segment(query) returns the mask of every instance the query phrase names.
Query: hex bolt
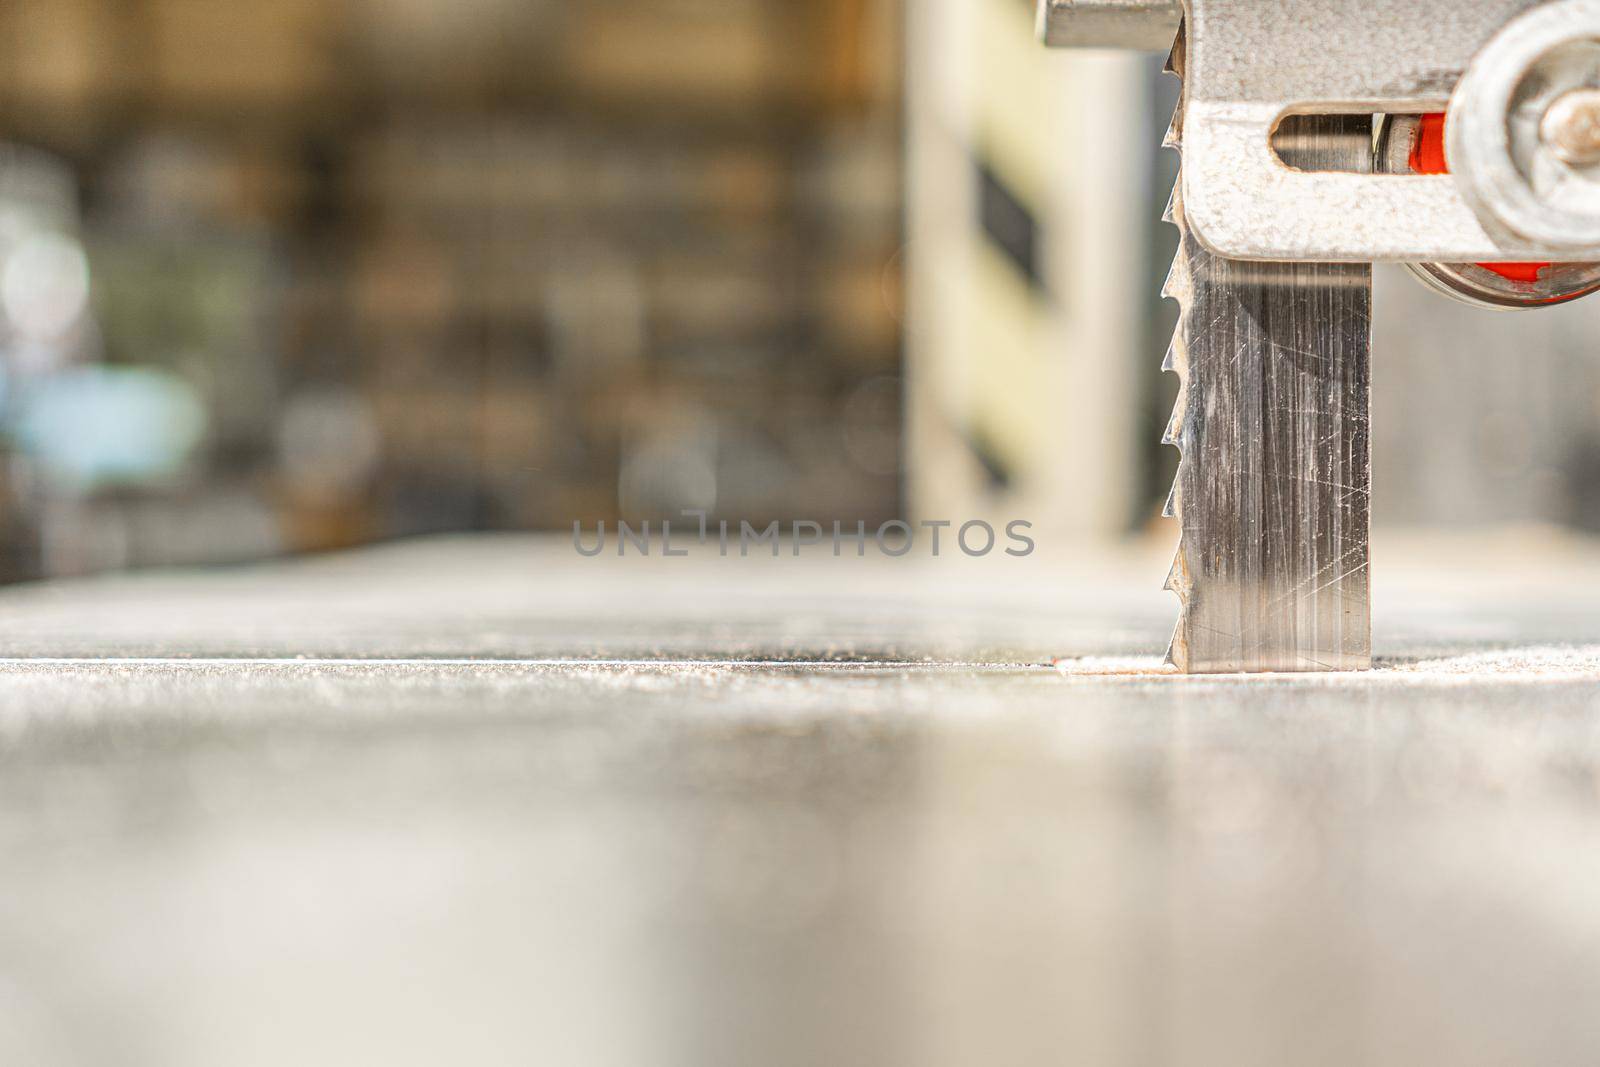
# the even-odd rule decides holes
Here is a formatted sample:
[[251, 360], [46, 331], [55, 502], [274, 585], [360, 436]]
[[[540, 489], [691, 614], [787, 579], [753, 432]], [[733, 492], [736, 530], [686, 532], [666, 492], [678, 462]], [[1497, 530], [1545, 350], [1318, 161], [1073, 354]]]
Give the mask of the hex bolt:
[[1572, 166], [1589, 166], [1600, 162], [1600, 88], [1579, 88], [1563, 94], [1547, 109], [1540, 123], [1541, 140], [1557, 158]]

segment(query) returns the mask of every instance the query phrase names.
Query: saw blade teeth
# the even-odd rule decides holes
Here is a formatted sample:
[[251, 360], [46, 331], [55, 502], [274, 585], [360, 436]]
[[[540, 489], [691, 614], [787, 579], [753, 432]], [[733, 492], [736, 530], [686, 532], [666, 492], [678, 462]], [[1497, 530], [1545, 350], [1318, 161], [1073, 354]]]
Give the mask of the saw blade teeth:
[[1189, 657], [1187, 645], [1180, 630], [1175, 632], [1169, 644], [1165, 657], [1165, 667], [1174, 668], [1181, 673], [1187, 673], [1189, 669]]
[[[1184, 76], [1185, 60], [1186, 32], [1184, 27], [1181, 23], [1164, 65], [1164, 72], [1178, 78], [1181, 84]], [[1180, 88], [1180, 98], [1163, 139], [1163, 147], [1178, 148], [1181, 144], [1184, 107]]]
[[1180, 247], [1161, 289], [1161, 297], [1175, 300], [1182, 304], [1187, 305], [1192, 286], [1187, 259]]
[[1179, 315], [1173, 338], [1163, 362], [1163, 370], [1178, 375], [1179, 387], [1171, 415], [1162, 436], [1162, 444], [1179, 448], [1178, 468], [1162, 510], [1163, 517], [1179, 522], [1179, 542], [1164, 587], [1179, 598], [1179, 614], [1166, 663], [1187, 672], [1188, 660], [1186, 641], [1190, 586], [1186, 564], [1186, 547], [1182, 531], [1182, 497], [1180, 489], [1189, 458], [1182, 446], [1182, 435], [1189, 402], [1188, 373], [1185, 329], [1191, 302], [1186, 298], [1188, 282], [1184, 250], [1180, 243], [1172, 274], [1180, 279], [1180, 285], [1173, 286], [1171, 277], [1164, 295], [1179, 296]]
[[1175, 554], [1164, 584], [1164, 589], [1177, 595], [1181, 601], [1187, 601], [1192, 587], [1186, 561], [1181, 551]]
[[[1174, 333], [1163, 360], [1162, 370], [1178, 375], [1179, 386], [1173, 410], [1162, 436], [1162, 444], [1179, 448], [1178, 468], [1163, 507], [1162, 516], [1179, 522], [1179, 537], [1172, 563], [1163, 586], [1179, 600], [1179, 613], [1165, 659], [1166, 665], [1187, 673], [1190, 664], [1187, 643], [1189, 606], [1192, 584], [1186, 560], [1186, 546], [1182, 531], [1183, 500], [1180, 490], [1187, 460], [1181, 441], [1189, 398], [1188, 377], [1187, 324], [1193, 302], [1193, 284], [1187, 250], [1187, 234], [1182, 205], [1182, 132], [1184, 107], [1182, 90], [1162, 145], [1180, 152], [1179, 171], [1161, 218], [1178, 229], [1179, 239], [1173, 262], [1161, 290], [1162, 297], [1177, 301], [1179, 308]], [[1182, 79], [1186, 33], [1181, 25], [1164, 69]]]
[[1161, 444], [1182, 448], [1181, 439], [1188, 398], [1188, 372], [1186, 347], [1180, 334], [1175, 334], [1162, 365], [1162, 371], [1175, 374], [1179, 380], [1179, 387], [1173, 409], [1161, 439]]
[[1183, 108], [1181, 100], [1173, 113], [1162, 139], [1162, 147], [1181, 151], [1183, 136]]
[[1179, 599], [1180, 615], [1166, 653], [1165, 664], [1182, 672], [1187, 672], [1189, 668], [1186, 619], [1191, 593], [1191, 584], [1180, 541], [1179, 546], [1163, 587]]
[[1186, 307], [1192, 292], [1192, 281], [1190, 264], [1185, 243], [1187, 235], [1181, 195], [1182, 168], [1180, 163], [1179, 173], [1168, 201], [1167, 207], [1163, 214], [1163, 220], [1178, 228], [1180, 238], [1173, 260], [1160, 291], [1162, 297], [1177, 300]]
[[1182, 435], [1187, 398], [1184, 386], [1180, 383], [1179, 394], [1172, 413], [1162, 435], [1161, 443], [1166, 446], [1176, 447], [1182, 452]]

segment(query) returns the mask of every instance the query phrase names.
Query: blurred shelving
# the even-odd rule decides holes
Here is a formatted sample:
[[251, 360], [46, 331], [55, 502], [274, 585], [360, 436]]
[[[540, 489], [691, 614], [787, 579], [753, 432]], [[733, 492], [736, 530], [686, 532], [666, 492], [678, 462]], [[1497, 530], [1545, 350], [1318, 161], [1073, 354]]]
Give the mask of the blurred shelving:
[[[704, 506], [741, 517], [889, 518], [899, 506], [899, 405], [881, 399], [900, 371], [900, 11], [894, 0], [600, 2], [298, 0], [269, 4], [191, 0], [21, 0], [0, 15], [0, 137], [46, 148], [70, 164], [81, 193], [101, 359], [178, 373], [206, 403], [206, 436], [180, 474], [108, 495], [62, 489], [48, 506], [63, 514], [94, 513], [94, 532], [54, 521], [49, 536], [81, 540], [40, 553], [44, 572], [190, 559], [189, 538], [161, 545], [104, 531], [150, 512], [209, 513], [208, 499], [250, 500], [260, 514], [236, 545], [220, 525], [205, 559], [324, 547], [438, 529], [535, 528]], [[16, 504], [25, 523], [47, 505]]]

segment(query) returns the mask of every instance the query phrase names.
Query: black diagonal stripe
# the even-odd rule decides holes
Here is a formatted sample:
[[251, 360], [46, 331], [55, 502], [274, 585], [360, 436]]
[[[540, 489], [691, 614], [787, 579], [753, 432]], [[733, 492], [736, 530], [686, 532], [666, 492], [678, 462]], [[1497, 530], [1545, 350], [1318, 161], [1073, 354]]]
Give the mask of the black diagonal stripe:
[[979, 220], [984, 232], [1034, 288], [1043, 289], [1039, 258], [1039, 227], [1033, 213], [986, 163], [974, 158], [977, 179]]

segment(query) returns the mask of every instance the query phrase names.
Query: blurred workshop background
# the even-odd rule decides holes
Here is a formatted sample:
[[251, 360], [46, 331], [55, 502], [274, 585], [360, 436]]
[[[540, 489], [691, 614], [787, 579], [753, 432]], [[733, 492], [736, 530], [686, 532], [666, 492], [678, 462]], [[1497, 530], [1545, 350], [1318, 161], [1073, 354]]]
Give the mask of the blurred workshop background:
[[[1048, 52], [1035, 43], [1031, 0], [19, 0], [8, 0], [0, 27], [0, 581], [145, 565], [239, 560], [455, 530], [570, 530], [572, 522], [671, 515], [690, 507], [737, 519], [883, 520], [900, 515], [1023, 518], [1072, 538], [1122, 538], [1153, 526], [1175, 459], [1157, 443], [1176, 386], [1158, 372], [1173, 313], [1156, 295], [1174, 240], [1159, 218], [1177, 161], [1158, 147], [1176, 92], [1154, 57]], [[1554, 522], [1600, 529], [1600, 303], [1518, 317], [1469, 312], [1385, 270], [1378, 295], [1375, 512], [1379, 523]]]

